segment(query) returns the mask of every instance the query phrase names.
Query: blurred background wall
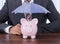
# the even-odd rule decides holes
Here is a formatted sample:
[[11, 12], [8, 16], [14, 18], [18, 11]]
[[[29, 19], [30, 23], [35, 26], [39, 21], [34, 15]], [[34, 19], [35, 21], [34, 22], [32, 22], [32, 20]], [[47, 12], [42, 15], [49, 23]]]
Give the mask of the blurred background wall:
[[0, 11], [4, 5], [5, 1], [6, 0], [0, 0]]
[[60, 0], [52, 0], [55, 5], [56, 8], [59, 13], [60, 13]]

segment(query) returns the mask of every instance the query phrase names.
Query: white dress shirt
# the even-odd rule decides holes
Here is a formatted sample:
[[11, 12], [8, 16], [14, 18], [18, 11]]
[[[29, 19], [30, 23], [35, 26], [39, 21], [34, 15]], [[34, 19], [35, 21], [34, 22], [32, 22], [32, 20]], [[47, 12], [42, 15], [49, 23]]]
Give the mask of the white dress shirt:
[[[5, 32], [8, 33], [9, 33], [9, 28], [12, 26], [9, 26], [5, 28]], [[30, 3], [33, 3], [34, 1], [35, 0], [31, 0]], [[22, 4], [24, 3], [24, 0], [21, 0]]]

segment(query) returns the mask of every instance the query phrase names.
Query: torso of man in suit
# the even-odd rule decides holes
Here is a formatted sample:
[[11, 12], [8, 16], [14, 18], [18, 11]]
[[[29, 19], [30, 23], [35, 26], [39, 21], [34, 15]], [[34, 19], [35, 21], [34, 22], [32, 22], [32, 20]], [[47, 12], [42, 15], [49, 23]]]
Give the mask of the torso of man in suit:
[[[8, 9], [9, 9], [9, 13], [8, 14], [9, 14], [9, 17], [12, 22], [13, 25], [16, 25], [17, 23], [20, 23], [20, 20], [21, 18], [25, 18], [24, 14], [23, 13], [17, 13], [17, 14], [12, 13], [13, 10], [15, 10], [18, 7], [23, 4], [22, 3], [21, 0], [17, 0], [15, 1], [15, 0], [8, 0]], [[32, 18], [38, 18], [39, 19], [39, 23], [43, 23], [46, 22], [46, 14], [38, 14], [37, 12], [35, 15], [34, 13], [32, 14]], [[41, 5], [44, 7], [47, 8], [47, 5], [48, 4], [47, 1], [46, 2], [44, 1], [44, 3], [43, 3], [43, 1], [37, 0], [34, 1], [34, 3]], [[44, 3], [46, 3], [44, 4]]]
[[[20, 23], [20, 20], [21, 18], [25, 18], [24, 13], [17, 13], [16, 15], [15, 13], [12, 13], [13, 10], [15, 10], [16, 8], [22, 5], [22, 1], [21, 0], [6, 0], [6, 2], [3, 8], [2, 8], [1, 13], [3, 17], [3, 18], [0, 16], [1, 18], [0, 18], [0, 23], [2, 22], [3, 24], [5, 21], [8, 21], [8, 24], [10, 24], [10, 25], [15, 25], [17, 24]], [[38, 18], [38, 21], [40, 21], [38, 22], [38, 28], [40, 31], [44, 29], [41, 29], [41, 23], [43, 25], [43, 27], [46, 27], [47, 28], [46, 26], [47, 24], [46, 24], [47, 17], [52, 22], [58, 19], [59, 14], [54, 6], [53, 2], [51, 0], [34, 0], [34, 3], [42, 6], [44, 7], [51, 12], [50, 14], [44, 14], [44, 13], [32, 13], [32, 18]], [[51, 25], [48, 26], [51, 27]], [[2, 11], [4, 11], [2, 12]], [[2, 13], [3, 13], [3, 14]], [[3, 16], [4, 15], [4, 16]], [[44, 24], [45, 24], [45, 25]], [[41, 29], [41, 30], [40, 30]], [[53, 30], [52, 30], [53, 31]]]

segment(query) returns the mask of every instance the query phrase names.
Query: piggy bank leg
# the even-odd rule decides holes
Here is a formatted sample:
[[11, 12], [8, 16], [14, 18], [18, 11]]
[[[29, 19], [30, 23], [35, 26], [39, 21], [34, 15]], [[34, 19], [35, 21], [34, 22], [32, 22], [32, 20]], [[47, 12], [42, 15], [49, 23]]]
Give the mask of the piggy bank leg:
[[31, 36], [32, 39], [36, 38], [35, 34], [34, 36]]
[[23, 38], [27, 38], [27, 36], [23, 35]]

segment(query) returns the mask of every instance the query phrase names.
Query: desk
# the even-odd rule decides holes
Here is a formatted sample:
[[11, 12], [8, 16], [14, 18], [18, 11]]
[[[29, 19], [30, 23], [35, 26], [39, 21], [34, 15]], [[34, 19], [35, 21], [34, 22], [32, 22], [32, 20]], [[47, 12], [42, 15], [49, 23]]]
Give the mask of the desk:
[[14, 35], [4, 34], [0, 34], [0, 44], [60, 44], [60, 33], [42, 33], [38, 34], [36, 39], [32, 39], [28, 38], [29, 39], [23, 39], [22, 36], [16, 35], [18, 36]]

